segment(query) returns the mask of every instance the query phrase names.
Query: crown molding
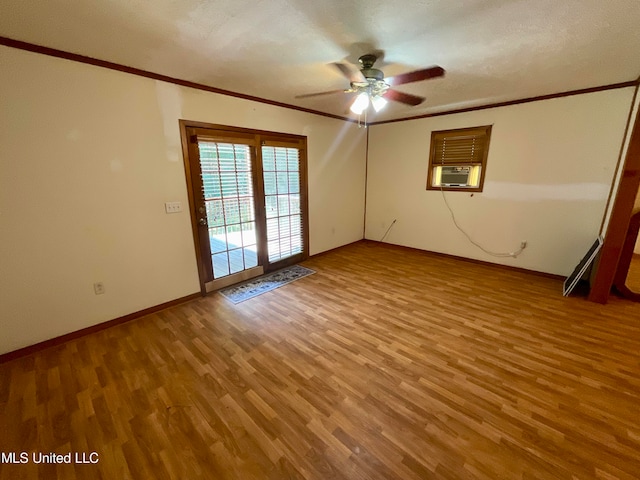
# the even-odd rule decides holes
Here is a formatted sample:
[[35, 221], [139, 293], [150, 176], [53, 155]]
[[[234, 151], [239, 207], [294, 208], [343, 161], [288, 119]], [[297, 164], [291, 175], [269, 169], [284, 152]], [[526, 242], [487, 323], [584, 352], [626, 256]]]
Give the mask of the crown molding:
[[638, 86], [640, 83], [640, 79], [612, 84], [587, 88], [526, 98], [488, 104], [459, 109], [431, 113], [395, 119], [372, 122], [367, 125], [371, 126], [405, 121], [442, 116], [481, 110], [515, 105], [558, 98], [623, 88], [634, 87]]
[[[0, 45], [91, 65], [118, 71], [199, 90], [210, 92], [279, 107], [340, 120], [351, 123], [359, 123], [357, 119], [323, 112], [263, 98], [231, 91], [144, 70], [65, 51], [0, 36]], [[368, 122], [366, 126], [372, 126], [454, 114], [515, 105], [570, 96], [622, 88], [633, 87], [640, 85], [640, 77], [634, 80], [613, 84], [532, 97], [457, 109], [387, 120]]]
[[252, 101], [331, 118], [355, 123], [354, 119], [305, 108], [276, 101], [222, 89], [149, 71], [123, 65], [82, 55], [17, 40], [6, 37], [0, 36], [0, 45], [45, 55], [114, 70], [134, 75], [170, 83], [186, 87]]

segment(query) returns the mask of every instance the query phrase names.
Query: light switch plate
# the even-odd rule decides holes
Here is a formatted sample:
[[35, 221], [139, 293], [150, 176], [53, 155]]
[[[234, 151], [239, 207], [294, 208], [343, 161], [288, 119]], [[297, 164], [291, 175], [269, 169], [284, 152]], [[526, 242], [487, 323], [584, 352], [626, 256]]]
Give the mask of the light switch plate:
[[172, 213], [177, 213], [182, 212], [182, 205], [180, 201], [175, 201], [173, 202], [165, 202], [165, 210], [167, 214]]

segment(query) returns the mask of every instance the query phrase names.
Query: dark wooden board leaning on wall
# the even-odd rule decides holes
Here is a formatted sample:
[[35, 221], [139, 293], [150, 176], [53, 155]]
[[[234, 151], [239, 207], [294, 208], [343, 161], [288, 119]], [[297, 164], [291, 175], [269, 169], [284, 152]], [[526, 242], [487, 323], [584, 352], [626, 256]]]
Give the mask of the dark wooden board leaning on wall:
[[563, 296], [568, 296], [594, 262], [603, 244], [603, 239], [600, 235], [595, 241], [570, 275], [568, 276], [563, 285]]

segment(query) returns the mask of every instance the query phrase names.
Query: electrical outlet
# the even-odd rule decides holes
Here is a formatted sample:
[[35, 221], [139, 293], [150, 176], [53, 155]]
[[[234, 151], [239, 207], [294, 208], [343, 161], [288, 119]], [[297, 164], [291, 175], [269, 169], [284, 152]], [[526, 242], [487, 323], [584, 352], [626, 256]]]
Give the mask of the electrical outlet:
[[96, 295], [100, 295], [105, 293], [105, 287], [103, 282], [97, 282], [93, 284], [94, 288], [94, 291]]
[[177, 213], [182, 212], [182, 206], [181, 202], [177, 201], [173, 201], [175, 202], [165, 202], [165, 210], [167, 214], [173, 213]]

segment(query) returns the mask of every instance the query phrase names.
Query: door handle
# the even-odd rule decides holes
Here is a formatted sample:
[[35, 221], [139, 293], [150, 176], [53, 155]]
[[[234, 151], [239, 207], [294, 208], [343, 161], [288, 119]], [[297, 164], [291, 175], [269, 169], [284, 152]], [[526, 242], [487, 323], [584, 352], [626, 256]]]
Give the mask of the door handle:
[[203, 226], [207, 226], [207, 221], [206, 219], [201, 217], [200, 219], [199, 217], [198, 223]]

